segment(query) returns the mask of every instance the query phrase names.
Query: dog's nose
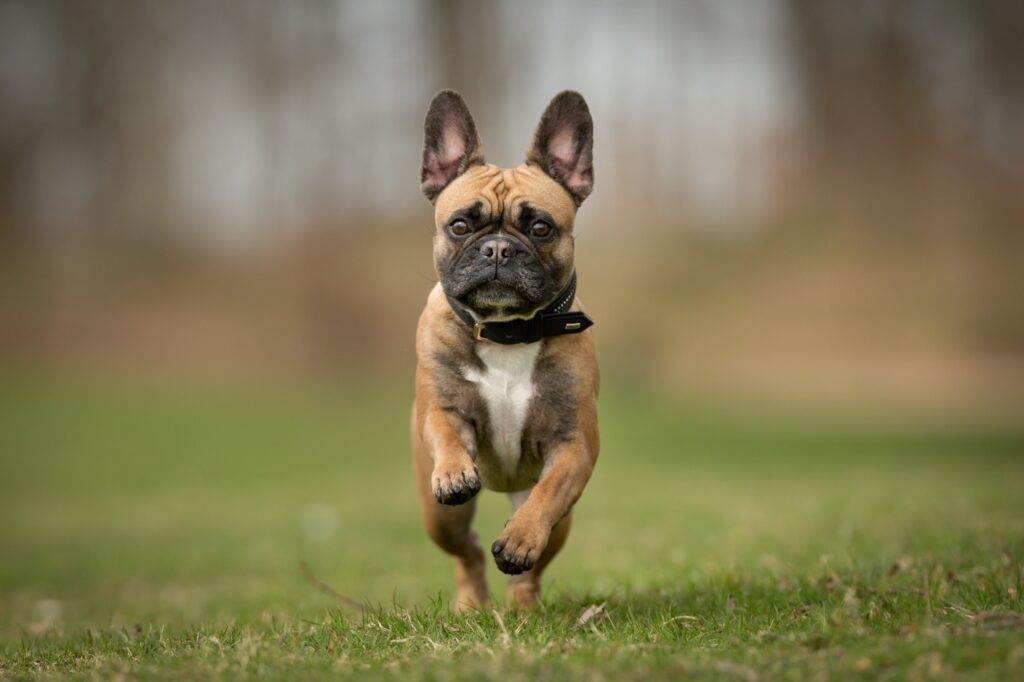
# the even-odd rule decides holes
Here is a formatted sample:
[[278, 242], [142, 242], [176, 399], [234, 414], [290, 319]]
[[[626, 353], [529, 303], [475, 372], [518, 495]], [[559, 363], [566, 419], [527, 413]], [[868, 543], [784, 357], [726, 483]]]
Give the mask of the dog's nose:
[[515, 247], [511, 241], [499, 238], [485, 241], [480, 247], [480, 251], [483, 256], [496, 265], [503, 265], [507, 263], [515, 253]]

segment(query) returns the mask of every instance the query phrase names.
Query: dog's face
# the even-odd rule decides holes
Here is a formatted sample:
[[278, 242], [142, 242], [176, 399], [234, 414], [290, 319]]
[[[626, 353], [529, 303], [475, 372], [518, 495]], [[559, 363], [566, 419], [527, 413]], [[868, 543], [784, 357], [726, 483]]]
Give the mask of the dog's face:
[[435, 205], [434, 264], [445, 292], [483, 320], [528, 317], [554, 300], [570, 279], [574, 263], [573, 224], [577, 209], [592, 189], [592, 121], [585, 101], [578, 93], [566, 91], [554, 98], [542, 117], [525, 163], [509, 170], [485, 164], [479, 138], [467, 107], [457, 92], [443, 91], [435, 97], [427, 114], [421, 180], [423, 192]]

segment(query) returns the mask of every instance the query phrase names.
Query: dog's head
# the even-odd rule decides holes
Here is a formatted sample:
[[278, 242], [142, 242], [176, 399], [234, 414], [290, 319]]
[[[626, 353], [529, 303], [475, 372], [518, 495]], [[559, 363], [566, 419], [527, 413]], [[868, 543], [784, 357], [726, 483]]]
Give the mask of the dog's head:
[[434, 263], [445, 293], [475, 313], [481, 321], [531, 316], [556, 298], [572, 275], [574, 259], [573, 224], [578, 207], [591, 191], [593, 183], [592, 152], [592, 120], [585, 99], [574, 91], [563, 91], [551, 101], [541, 118], [525, 163], [509, 170], [485, 164], [482, 147], [472, 117], [460, 95], [447, 89], [434, 98], [426, 115], [421, 189], [435, 207]]

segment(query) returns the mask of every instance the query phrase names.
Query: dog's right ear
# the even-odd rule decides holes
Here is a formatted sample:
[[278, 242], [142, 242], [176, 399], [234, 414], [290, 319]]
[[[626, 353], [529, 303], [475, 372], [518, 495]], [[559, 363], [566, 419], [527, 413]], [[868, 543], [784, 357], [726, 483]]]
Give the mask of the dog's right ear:
[[421, 189], [427, 198], [433, 202], [445, 187], [470, 167], [484, 162], [483, 151], [472, 116], [461, 96], [453, 90], [442, 90], [432, 100], [426, 116], [424, 128], [425, 135], [421, 173]]

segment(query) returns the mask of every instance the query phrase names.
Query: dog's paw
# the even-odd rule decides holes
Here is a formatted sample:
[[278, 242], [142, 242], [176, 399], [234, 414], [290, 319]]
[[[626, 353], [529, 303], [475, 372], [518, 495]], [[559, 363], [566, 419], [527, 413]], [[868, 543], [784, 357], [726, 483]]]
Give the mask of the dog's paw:
[[546, 546], [550, 532], [524, 525], [517, 524], [512, 518], [497, 540], [492, 544], [491, 551], [498, 567], [502, 572], [511, 575], [517, 575], [532, 569]]
[[472, 499], [481, 490], [481, 483], [475, 466], [471, 463], [455, 463], [450, 466], [436, 466], [433, 472], [431, 481], [433, 495], [439, 503], [447, 505], [461, 505]]

